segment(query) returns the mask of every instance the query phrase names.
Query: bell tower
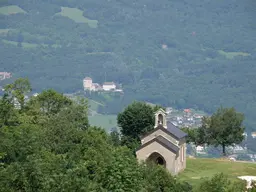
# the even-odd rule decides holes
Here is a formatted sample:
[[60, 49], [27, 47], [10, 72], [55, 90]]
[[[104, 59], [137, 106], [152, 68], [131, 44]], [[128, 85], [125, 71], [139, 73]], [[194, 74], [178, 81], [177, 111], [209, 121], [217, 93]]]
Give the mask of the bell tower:
[[159, 127], [157, 126], [161, 125], [165, 128], [167, 128], [166, 113], [161, 107], [155, 114], [155, 124], [154, 128]]

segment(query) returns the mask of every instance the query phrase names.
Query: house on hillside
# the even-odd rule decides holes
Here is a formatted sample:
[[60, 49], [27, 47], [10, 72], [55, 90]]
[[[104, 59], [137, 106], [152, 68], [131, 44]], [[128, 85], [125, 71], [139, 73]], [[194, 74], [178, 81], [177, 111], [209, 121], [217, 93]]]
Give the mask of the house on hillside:
[[93, 91], [100, 91], [102, 89], [101, 86], [97, 83], [93, 83], [93, 80], [89, 77], [87, 77], [83, 79], [83, 85], [85, 92], [86, 90]]
[[84, 90], [91, 90], [92, 86], [93, 83], [91, 78], [89, 77], [87, 77], [83, 79], [83, 84]]
[[150, 132], [146, 134], [141, 137], [141, 146], [137, 149], [136, 154], [138, 161], [152, 161], [156, 163], [164, 166], [168, 171], [174, 175], [178, 174], [180, 172], [186, 168], [186, 136], [187, 134], [171, 123], [167, 121], [166, 116], [167, 114], [162, 108], [155, 113], [155, 124], [154, 129]]
[[102, 88], [104, 89], [102, 90], [108, 91], [117, 89], [116, 88], [116, 86], [114, 82], [106, 82], [104, 83]]

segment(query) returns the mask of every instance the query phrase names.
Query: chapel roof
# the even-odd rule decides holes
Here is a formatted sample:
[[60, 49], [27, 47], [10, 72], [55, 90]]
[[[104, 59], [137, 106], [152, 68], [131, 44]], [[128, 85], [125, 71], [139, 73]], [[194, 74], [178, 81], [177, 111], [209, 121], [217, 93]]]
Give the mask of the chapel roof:
[[137, 150], [137, 151], [145, 147], [154, 142], [156, 142], [163, 146], [169, 150], [175, 153], [177, 153], [179, 151], [179, 147], [175, 145], [164, 137], [160, 135], [158, 136], [146, 143], [140, 146]]
[[168, 121], [167, 124], [167, 128], [163, 127], [163, 125], [158, 125], [156, 128], [142, 136], [141, 138], [143, 138], [147, 136], [160, 129], [161, 130], [167, 133], [168, 134], [172, 135], [174, 137], [179, 140], [187, 136], [187, 134], [177, 127], [172, 123]]

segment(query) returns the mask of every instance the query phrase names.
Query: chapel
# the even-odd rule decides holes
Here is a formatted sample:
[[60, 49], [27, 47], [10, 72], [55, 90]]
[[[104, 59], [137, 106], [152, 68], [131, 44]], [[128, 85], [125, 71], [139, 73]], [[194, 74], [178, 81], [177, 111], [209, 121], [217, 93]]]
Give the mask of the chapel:
[[166, 117], [167, 115], [163, 109], [159, 109], [155, 114], [155, 125], [153, 130], [141, 136], [141, 145], [136, 151], [136, 156], [139, 161], [152, 161], [156, 163], [165, 167], [171, 174], [176, 175], [182, 171], [186, 168], [186, 138], [187, 134], [177, 127], [172, 123], [168, 121]]

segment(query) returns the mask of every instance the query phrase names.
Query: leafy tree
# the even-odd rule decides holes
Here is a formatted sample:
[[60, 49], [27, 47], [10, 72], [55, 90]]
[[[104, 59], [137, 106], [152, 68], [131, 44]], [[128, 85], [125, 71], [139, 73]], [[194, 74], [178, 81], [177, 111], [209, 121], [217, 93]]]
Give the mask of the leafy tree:
[[178, 180], [165, 170], [162, 166], [156, 165], [151, 162], [146, 164], [148, 165], [146, 166], [142, 164], [142, 170], [143, 176], [145, 179], [146, 183], [142, 183], [144, 184], [145, 191], [150, 192], [167, 192], [171, 191], [180, 192], [191, 192], [192, 190], [192, 186], [185, 182], [178, 182]]
[[157, 109], [145, 103], [136, 101], [126, 107], [123, 112], [119, 113], [117, 117], [117, 122], [121, 132], [122, 136], [123, 143], [125, 143], [129, 145], [129, 146], [133, 146], [133, 144], [138, 142], [140, 141], [139, 136], [153, 129], [154, 123], [154, 110], [156, 110]]
[[202, 125], [201, 130], [202, 128], [205, 134], [206, 143], [209, 144], [216, 146], [220, 146], [222, 147], [222, 151], [224, 156], [226, 155], [226, 146], [229, 146], [234, 144], [238, 144], [242, 142], [244, 138], [243, 134], [245, 130], [245, 129], [242, 124], [244, 119], [244, 115], [241, 113], [235, 112], [237, 111], [233, 108], [224, 108], [220, 107], [210, 118], [211, 119], [204, 118], [202, 122]]
[[196, 191], [199, 192], [206, 192], [204, 191], [211, 192], [234, 192], [234, 191], [238, 192], [242, 192], [246, 191], [246, 183], [243, 181], [241, 181], [233, 183], [232, 182], [228, 180], [227, 176], [222, 173], [212, 176], [214, 177], [210, 179], [205, 179]]
[[4, 87], [5, 92], [9, 95], [12, 96], [12, 99], [17, 99], [17, 100], [20, 105], [22, 111], [25, 105], [25, 98], [26, 94], [30, 92], [32, 89], [29, 80], [26, 78], [18, 78], [18, 79], [14, 81], [14, 83], [9, 84]]
[[118, 130], [114, 129], [112, 131], [111, 129], [110, 136], [111, 140], [114, 146], [120, 146], [121, 142], [120, 137], [120, 132], [119, 134]]
[[188, 143], [192, 143], [196, 146], [202, 145], [206, 143], [203, 130], [198, 128], [182, 128], [182, 130], [188, 134], [187, 139], [186, 137], [186, 142]]
[[41, 111], [47, 115], [57, 114], [63, 108], [71, 105], [73, 101], [63, 95], [51, 89], [48, 90], [44, 91], [30, 100], [29, 104], [31, 107], [31, 105], [39, 107]]
[[104, 172], [104, 176], [102, 179], [104, 188], [105, 188], [109, 191], [129, 191], [133, 192], [140, 191], [143, 187], [142, 181], [143, 179], [141, 171], [136, 159], [132, 156], [131, 152], [126, 148], [119, 148], [115, 149], [112, 153], [112, 158], [111, 162], [107, 165]]
[[14, 125], [18, 123], [17, 111], [16, 111], [12, 102], [12, 99], [7, 96], [6, 92], [2, 98], [0, 98], [0, 129], [3, 126], [9, 126]]
[[184, 131], [188, 133], [188, 138], [187, 143], [194, 143], [196, 146], [206, 144], [216, 146], [214, 147], [221, 146], [222, 148], [222, 152], [225, 157], [226, 153], [226, 147], [231, 145], [238, 144], [242, 142], [244, 138], [243, 134], [245, 130], [242, 124], [244, 119], [243, 114], [236, 112], [234, 108], [224, 108], [220, 107], [211, 117], [203, 117], [201, 127], [193, 129], [182, 128]]

